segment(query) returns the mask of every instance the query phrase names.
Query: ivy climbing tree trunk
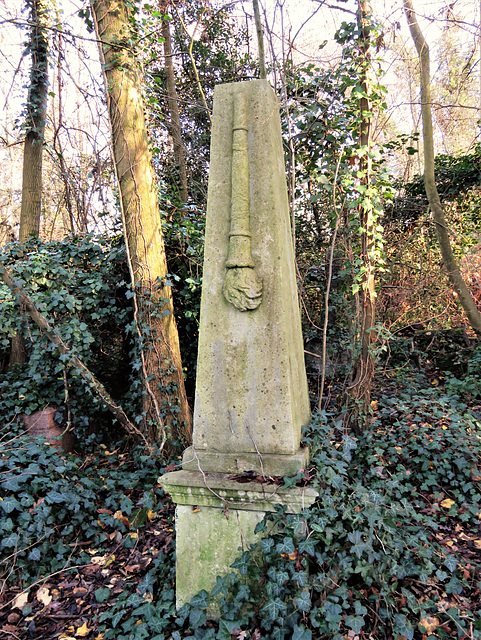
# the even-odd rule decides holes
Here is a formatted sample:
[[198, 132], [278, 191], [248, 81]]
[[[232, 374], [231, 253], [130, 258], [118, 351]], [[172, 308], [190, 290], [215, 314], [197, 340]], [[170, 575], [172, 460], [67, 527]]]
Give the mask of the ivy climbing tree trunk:
[[167, 266], [152, 161], [145, 124], [140, 72], [135, 54], [135, 34], [130, 3], [120, 0], [92, 0], [91, 3], [105, 76], [107, 101], [111, 126], [113, 156], [120, 191], [124, 228], [129, 265], [134, 286], [134, 307], [136, 327], [140, 339], [144, 390], [144, 428], [150, 440], [160, 442], [170, 454], [174, 451], [173, 443], [189, 442], [191, 435], [191, 417], [185, 391], [177, 328], [173, 312], [171, 286], [166, 282]]
[[185, 152], [181, 134], [181, 127], [175, 78], [170, 30], [170, 19], [164, 19], [169, 17], [168, 10], [168, 4], [160, 0], [159, 7], [164, 14], [164, 18], [162, 21], [161, 33], [164, 40], [163, 45], [164, 51], [168, 106], [170, 118], [170, 131], [173, 142], [174, 157], [179, 169], [179, 177], [181, 189], [181, 196], [183, 203], [187, 202], [188, 194]]
[[[30, 28], [28, 47], [31, 57], [31, 64], [25, 123], [25, 133], [22, 180], [22, 194], [19, 227], [19, 241], [23, 243], [31, 236], [39, 236], [42, 200], [42, 164], [48, 93], [48, 49], [49, 45], [48, 30], [48, 0], [27, 0]], [[25, 341], [21, 332], [17, 332], [12, 338], [9, 362], [9, 367], [23, 364], [26, 359]]]
[[376, 299], [375, 282], [375, 228], [373, 204], [370, 194], [372, 165], [371, 156], [371, 89], [369, 74], [371, 65], [370, 48], [370, 31], [369, 26], [371, 11], [368, 0], [360, 0], [358, 10], [358, 27], [360, 35], [360, 74], [359, 83], [361, 90], [359, 104], [360, 123], [359, 128], [359, 171], [361, 186], [359, 190], [361, 195], [360, 202], [358, 206], [360, 227], [360, 258], [363, 266], [358, 281], [359, 311], [359, 323], [360, 351], [354, 360], [350, 383], [347, 393], [347, 409], [345, 422], [353, 431], [358, 432], [367, 427], [370, 421], [370, 396], [375, 363], [373, 353], [373, 344], [376, 338], [375, 328], [375, 303]]
[[48, 87], [48, 0], [28, 0], [27, 5], [30, 10], [30, 31], [28, 47], [31, 55], [31, 61], [30, 80], [26, 111], [25, 134], [22, 186], [22, 197], [20, 218], [19, 239], [23, 243], [30, 235], [38, 236], [40, 228], [42, 185], [42, 161], [47, 105]]
[[412, 38], [418, 54], [420, 63], [420, 78], [423, 131], [424, 159], [424, 181], [426, 194], [434, 219], [437, 237], [444, 265], [449, 279], [472, 327], [477, 333], [481, 335], [481, 315], [463, 278], [453, 253], [449, 235], [449, 231], [435, 181], [435, 162], [431, 106], [430, 67], [430, 58], [429, 47], [420, 29], [411, 0], [404, 0], [404, 8]]

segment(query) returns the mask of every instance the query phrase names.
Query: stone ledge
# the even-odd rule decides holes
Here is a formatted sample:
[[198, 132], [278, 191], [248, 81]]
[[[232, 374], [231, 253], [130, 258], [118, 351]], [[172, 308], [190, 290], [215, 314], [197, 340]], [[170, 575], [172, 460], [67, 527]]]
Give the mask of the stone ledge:
[[258, 511], [276, 511], [276, 505], [284, 505], [289, 513], [297, 513], [311, 506], [319, 494], [313, 487], [300, 487], [282, 488], [277, 485], [264, 483], [252, 482], [241, 483], [228, 478], [228, 474], [218, 473], [205, 473], [183, 470], [164, 474], [158, 481], [171, 496], [174, 503], [181, 505], [204, 506], [221, 508], [230, 507], [237, 510]]
[[221, 452], [200, 450], [190, 446], [184, 451], [182, 465], [184, 470], [199, 472], [198, 471], [220, 473], [240, 473], [253, 470], [262, 475], [287, 476], [294, 475], [301, 469], [307, 469], [309, 462], [309, 451], [307, 447], [301, 447], [292, 455], [287, 455], [268, 453], [258, 454], [254, 452]]

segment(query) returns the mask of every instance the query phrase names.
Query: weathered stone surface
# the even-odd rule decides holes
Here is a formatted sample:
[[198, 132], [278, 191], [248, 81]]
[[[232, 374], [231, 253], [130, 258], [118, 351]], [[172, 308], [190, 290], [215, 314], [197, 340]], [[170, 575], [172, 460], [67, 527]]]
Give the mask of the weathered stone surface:
[[[288, 513], [298, 513], [312, 505], [318, 494], [312, 487], [292, 487], [284, 490], [277, 485], [255, 482], [241, 483], [229, 478], [227, 474], [182, 471], [167, 473], [159, 478], [159, 482], [170, 495], [176, 504], [176, 604], [177, 608], [190, 601], [194, 595], [203, 589], [210, 592], [216, 583], [216, 577], [225, 575], [236, 558], [252, 544], [260, 540], [260, 535], [254, 533], [256, 526], [268, 511], [275, 511], [276, 505], [285, 505]], [[207, 613], [212, 618], [219, 617], [215, 603]]]
[[230, 478], [227, 474], [213, 473], [201, 473], [189, 471], [170, 472], [159, 478], [159, 482], [170, 495], [176, 504], [204, 506], [242, 510], [263, 511], [261, 512], [275, 511], [276, 505], [284, 505], [289, 513], [297, 513], [311, 506], [318, 495], [317, 491], [311, 487], [298, 487], [282, 488], [278, 485], [258, 482], [239, 482]]
[[288, 456], [280, 454], [272, 454], [266, 453], [260, 454], [248, 452], [226, 452], [204, 451], [190, 447], [184, 451], [182, 469], [193, 471], [214, 472], [222, 468], [226, 473], [242, 473], [246, 471], [254, 470], [259, 474], [269, 476], [284, 476], [295, 475], [299, 469], [306, 469], [309, 463], [309, 451], [306, 447], [302, 447], [293, 455]]
[[[253, 461], [261, 454], [277, 454], [276, 473], [293, 473], [293, 467], [286, 457], [298, 455], [302, 425], [308, 422], [310, 416], [288, 206], [280, 123], [276, 96], [267, 81], [258, 81], [221, 85], [215, 88], [202, 301], [194, 423], [194, 446], [201, 460], [201, 452], [251, 453]], [[241, 311], [227, 301], [223, 293], [229, 250], [232, 208], [231, 195], [234, 190], [232, 171], [234, 104], [241, 96], [246, 108], [249, 190], [249, 219], [250, 249], [255, 270], [262, 282], [262, 301], [256, 309]], [[220, 457], [215, 459], [216, 471], [224, 471]], [[286, 456], [283, 470], [281, 456]]]
[[[255, 526], [264, 518], [264, 511], [244, 511], [238, 510], [225, 512], [221, 509], [209, 507], [194, 508], [190, 506], [178, 505], [176, 509], [176, 605], [178, 609], [191, 600], [193, 596], [203, 589], [210, 592], [215, 585], [217, 577], [234, 570], [229, 566], [253, 543], [260, 537], [254, 534]], [[215, 602], [206, 613], [213, 620], [220, 615]]]

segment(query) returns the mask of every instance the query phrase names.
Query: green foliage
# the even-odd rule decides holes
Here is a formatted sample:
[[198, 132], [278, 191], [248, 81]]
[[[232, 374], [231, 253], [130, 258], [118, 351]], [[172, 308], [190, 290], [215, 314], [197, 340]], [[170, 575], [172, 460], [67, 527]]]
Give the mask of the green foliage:
[[477, 345], [467, 363], [467, 370], [464, 376], [460, 377], [455, 375], [456, 372], [446, 371], [446, 387], [453, 392], [472, 399], [481, 397], [481, 347]]
[[[435, 171], [436, 185], [439, 193], [442, 200], [451, 200], [454, 198], [463, 198], [465, 193], [471, 189], [481, 184], [481, 172], [480, 168], [481, 148], [481, 143], [477, 143], [471, 151], [466, 154], [450, 155], [440, 154], [435, 157]], [[406, 195], [409, 196], [425, 197], [424, 186], [422, 176], [417, 176], [413, 181], [406, 186]]]
[[[227, 639], [234, 637], [308, 640], [313, 638], [340, 640], [349, 633], [381, 638], [400, 637], [407, 640], [420, 638], [425, 624], [435, 624], [435, 635], [442, 640], [467, 634], [474, 640], [481, 638], [477, 598], [479, 563], [477, 548], [460, 550], [461, 540], [473, 539], [481, 510], [481, 426], [478, 413], [469, 409], [456, 394], [428, 384], [426, 378], [413, 376], [406, 379], [385, 379], [377, 405], [372, 430], [354, 439], [337, 427], [333, 416], [320, 412], [304, 432], [312, 457], [312, 481], [321, 496], [311, 509], [295, 514], [271, 513], [256, 529], [264, 535], [259, 544], [234, 561], [231, 574], [219, 577], [211, 593], [202, 591], [176, 613], [175, 606], [173, 555], [157, 554], [137, 587], [127, 583], [123, 592], [114, 596], [102, 585], [94, 591], [95, 602], [102, 606], [97, 623], [106, 640]], [[89, 456], [86, 460], [60, 456], [54, 449], [5, 435], [0, 444], [2, 484], [2, 558], [13, 579], [26, 587], [40, 574], [88, 561], [88, 554], [77, 552], [76, 543], [89, 540], [92, 547], [104, 546], [114, 531], [127, 547], [131, 536], [116, 512], [119, 510], [132, 524], [140, 511], [155, 508], [163, 493], [156, 483], [157, 459], [135, 450], [134, 457], [118, 451]], [[218, 624], [207, 621], [207, 610], [214, 597], [221, 614]]]
[[[120, 239], [85, 235], [52, 242], [31, 239], [24, 245], [10, 243], [1, 250], [0, 261], [5, 265], [51, 325], [55, 327], [72, 352], [81, 359], [134, 420], [141, 421], [141, 380], [138, 372], [141, 366], [137, 332], [134, 326], [129, 280], [123, 243]], [[93, 431], [111, 437], [112, 418], [95, 394], [31, 319], [21, 314], [9, 289], [0, 283], [0, 312], [2, 319], [0, 330], [0, 360], [3, 364], [0, 379], [0, 411], [7, 422], [20, 413], [30, 414], [51, 404], [70, 409], [76, 434], [82, 436]], [[203, 225], [187, 216], [180, 221], [172, 221], [166, 225], [167, 250], [172, 258], [172, 266], [178, 272], [170, 277], [177, 295], [177, 320], [181, 329], [185, 363], [189, 370], [191, 386], [195, 370], [196, 347], [200, 301], [200, 271], [197, 267], [201, 257]], [[6, 370], [12, 337], [17, 332], [22, 332], [27, 342], [27, 360], [25, 364]], [[141, 331], [149, 331], [150, 327], [141, 327]]]
[[217, 633], [207, 628], [202, 614], [210, 603], [205, 591], [180, 610], [178, 622], [192, 638], [227, 638], [232, 629], [243, 629], [268, 640], [283, 638], [326, 638], [340, 640], [352, 632], [376, 638], [419, 638], [424, 625], [435, 619], [435, 636], [446, 639], [472, 633], [472, 638], [481, 638], [481, 629], [473, 625], [480, 613], [476, 598], [479, 563], [476, 551], [464, 556], [457, 551], [456, 538], [476, 530], [481, 506], [479, 459], [481, 451], [481, 425], [478, 418], [455, 396], [443, 393], [443, 389], [431, 388], [421, 376], [401, 390], [399, 381], [385, 381], [372, 430], [355, 440], [336, 427], [332, 417], [321, 412], [306, 430], [305, 442], [310, 447], [314, 469], [313, 482], [321, 497], [311, 509], [296, 515], [272, 514], [256, 528], [266, 536], [251, 552], [245, 552], [231, 566], [239, 571], [219, 578], [210, 595], [218, 601], [222, 615]]
[[[379, 308], [392, 329], [416, 323], [425, 329], [451, 328], [466, 325], [456, 294], [453, 290], [443, 269], [434, 226], [428, 208], [422, 176], [417, 176], [407, 184], [397, 183], [401, 193], [386, 207], [387, 247], [387, 261], [388, 273], [384, 279], [379, 304]], [[481, 175], [479, 169], [480, 147], [478, 143], [469, 153], [455, 156], [438, 155], [435, 160], [435, 172], [436, 182], [452, 240], [452, 248], [467, 284], [478, 303], [481, 295], [478, 276], [479, 270], [479, 204]]]
[[[4, 247], [0, 258], [50, 324], [58, 330], [65, 343], [95, 374], [110, 389], [113, 396], [118, 398], [128, 390], [131, 346], [128, 328], [131, 318], [131, 306], [127, 296], [125, 254], [123, 244], [116, 239], [108, 239], [87, 235], [50, 242], [31, 239], [24, 245], [12, 243]], [[75, 416], [75, 424], [79, 427], [86, 426], [104, 410], [99, 401], [90, 391], [76, 371], [68, 367], [65, 359], [31, 319], [20, 314], [10, 290], [2, 283], [0, 287], [0, 311], [3, 321], [0, 330], [0, 343], [4, 364], [7, 360], [11, 339], [15, 332], [22, 332], [26, 339], [28, 360], [25, 364], [4, 372], [0, 379], [1, 396], [0, 409], [5, 419], [10, 420], [18, 413], [29, 413], [42, 409], [50, 402], [62, 406], [67, 402]]]
[[28, 10], [29, 16], [28, 24], [29, 28], [28, 40], [25, 44], [25, 54], [29, 53], [31, 57], [31, 64], [28, 97], [22, 114], [17, 121], [17, 125], [41, 144], [43, 144], [45, 125], [45, 113], [47, 97], [48, 79], [49, 45], [49, 12], [48, 3], [37, 0], [27, 0], [21, 10]]
[[[119, 511], [129, 519], [138, 508], [153, 509], [160, 493], [156, 485], [160, 456], [145, 456], [137, 449], [132, 457], [118, 451], [110, 452], [105, 449], [99, 454], [92, 454], [83, 460], [72, 455], [62, 456], [56, 448], [44, 444], [41, 438], [34, 441], [12, 425], [8, 425], [0, 431], [0, 568], [9, 581], [28, 586], [38, 578], [75, 565], [88, 563], [91, 559], [79, 542], [91, 541], [92, 546], [105, 544], [111, 532], [119, 532], [125, 543], [129, 540], [123, 520], [114, 516]], [[100, 591], [96, 596], [98, 603], [106, 596]]]
[[[175, 315], [179, 332], [182, 361], [185, 373], [185, 380], [189, 395], [193, 393], [197, 356], [197, 346], [202, 279], [202, 268], [205, 226], [205, 219], [195, 208], [187, 207], [170, 216], [164, 211], [163, 229], [167, 258], [173, 286]], [[161, 190], [161, 204], [165, 205], [164, 199], [167, 195], [166, 190]]]

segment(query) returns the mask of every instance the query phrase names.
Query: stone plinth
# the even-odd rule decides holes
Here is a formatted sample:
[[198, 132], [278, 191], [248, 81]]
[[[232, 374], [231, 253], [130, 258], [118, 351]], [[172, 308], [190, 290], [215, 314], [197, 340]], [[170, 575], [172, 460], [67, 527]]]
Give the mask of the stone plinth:
[[259, 474], [266, 476], [287, 476], [294, 475], [301, 469], [306, 469], [309, 463], [309, 450], [305, 447], [301, 447], [292, 455], [288, 455], [265, 453], [260, 454], [249, 452], [227, 452], [205, 451], [190, 447], [184, 451], [182, 469], [194, 471], [215, 472], [222, 468], [227, 473], [241, 473], [247, 471], [254, 470]]
[[[283, 504], [289, 513], [297, 513], [311, 506], [318, 494], [312, 487], [282, 489], [277, 485], [253, 482], [241, 483], [229, 478], [227, 474], [181, 471], [164, 474], [159, 480], [176, 504], [176, 603], [178, 609], [201, 590], [212, 591], [218, 575], [225, 575], [236, 558], [260, 537], [254, 533], [256, 525], [263, 519], [266, 512], [275, 510], [276, 505]], [[216, 617], [215, 606], [210, 612], [211, 617]]]

